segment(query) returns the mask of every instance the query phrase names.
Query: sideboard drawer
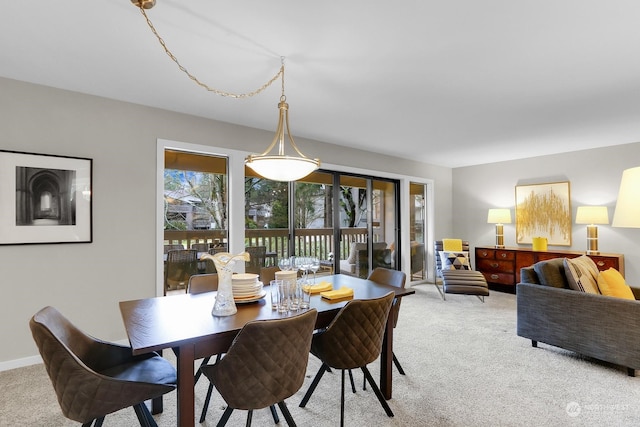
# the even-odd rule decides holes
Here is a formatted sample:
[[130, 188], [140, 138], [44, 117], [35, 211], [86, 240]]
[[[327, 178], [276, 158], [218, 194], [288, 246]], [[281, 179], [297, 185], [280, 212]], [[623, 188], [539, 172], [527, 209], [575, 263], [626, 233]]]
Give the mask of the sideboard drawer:
[[494, 259], [480, 259], [477, 266], [477, 270], [481, 271], [484, 273], [498, 272], [505, 273], [515, 273], [515, 263], [511, 261], [505, 261]]
[[495, 250], [487, 249], [481, 248], [483, 249], [477, 249], [476, 252], [476, 257], [479, 258], [483, 258], [494, 259], [495, 257]]
[[513, 274], [499, 273], [494, 273], [483, 271], [482, 273], [489, 284], [490, 283], [505, 285], [513, 285], [515, 278]]
[[620, 270], [618, 259], [614, 258], [606, 257], [600, 257], [596, 255], [589, 255], [596, 264], [599, 270], [602, 271], [612, 268], [617, 269], [615, 270]]

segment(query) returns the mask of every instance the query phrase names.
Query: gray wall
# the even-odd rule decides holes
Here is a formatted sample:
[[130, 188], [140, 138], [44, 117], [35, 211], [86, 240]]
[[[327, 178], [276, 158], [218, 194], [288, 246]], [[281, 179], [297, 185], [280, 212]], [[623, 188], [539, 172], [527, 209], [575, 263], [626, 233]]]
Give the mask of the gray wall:
[[[157, 138], [261, 153], [272, 138], [273, 133], [127, 103], [0, 78], [0, 149], [93, 158], [94, 162], [93, 210], [94, 241], [90, 244], [0, 246], [0, 270], [3, 296], [0, 301], [0, 369], [18, 366], [37, 354], [28, 327], [28, 319], [43, 306], [52, 305], [88, 333], [107, 340], [126, 339], [118, 307], [118, 301], [155, 296], [156, 284], [156, 142]], [[308, 157], [321, 157], [324, 163], [432, 179], [434, 183], [435, 207], [435, 229], [446, 235], [451, 233], [451, 170], [409, 161], [297, 138], [297, 142]]]
[[[470, 167], [453, 169], [453, 205], [455, 234], [469, 239], [473, 246], [495, 245], [495, 226], [486, 223], [488, 208], [511, 208], [513, 219], [515, 214], [515, 186], [548, 182], [569, 181], [573, 222], [578, 205], [603, 205], [608, 207], [609, 219], [613, 219], [614, 209], [623, 170], [640, 165], [640, 142], [606, 148], [588, 150]], [[629, 284], [640, 287], [640, 229], [628, 228], [614, 228], [609, 225], [599, 225], [598, 230], [600, 252], [624, 254], [626, 279]], [[553, 248], [581, 251], [586, 250], [586, 225], [572, 224], [572, 245]], [[515, 224], [504, 225], [505, 245], [515, 247]]]

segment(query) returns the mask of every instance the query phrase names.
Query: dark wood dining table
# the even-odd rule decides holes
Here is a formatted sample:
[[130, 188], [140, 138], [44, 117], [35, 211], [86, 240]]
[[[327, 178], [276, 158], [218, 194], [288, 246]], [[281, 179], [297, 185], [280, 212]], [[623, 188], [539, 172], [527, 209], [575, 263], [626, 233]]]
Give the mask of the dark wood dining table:
[[[178, 426], [195, 426], [194, 388], [194, 360], [211, 355], [226, 352], [237, 334], [246, 323], [253, 320], [261, 320], [285, 317], [290, 314], [280, 314], [272, 310], [269, 301], [265, 298], [253, 303], [237, 304], [237, 314], [220, 318], [211, 315], [216, 292], [194, 295], [188, 294], [127, 301], [120, 302], [120, 309], [125, 328], [134, 355], [172, 348], [176, 355], [178, 380], [177, 391], [177, 412]], [[321, 280], [332, 282], [334, 289], [346, 286], [354, 289], [354, 299], [368, 299], [380, 297], [391, 291], [395, 293], [397, 298], [416, 293], [411, 288], [403, 289], [381, 284], [351, 276], [340, 274], [339, 275], [323, 276]], [[380, 388], [387, 400], [392, 397], [393, 319], [391, 314], [388, 318], [380, 361]], [[311, 308], [318, 309], [317, 328], [326, 327], [348, 301], [330, 301], [314, 294], [311, 298]]]

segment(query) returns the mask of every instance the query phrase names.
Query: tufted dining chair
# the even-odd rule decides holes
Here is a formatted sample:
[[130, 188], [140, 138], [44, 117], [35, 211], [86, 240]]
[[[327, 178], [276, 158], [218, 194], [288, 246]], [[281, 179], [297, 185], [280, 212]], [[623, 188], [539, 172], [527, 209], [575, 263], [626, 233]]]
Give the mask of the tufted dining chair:
[[[217, 425], [224, 427], [234, 409], [248, 410], [246, 426], [251, 426], [253, 410], [271, 407], [275, 419], [275, 403], [279, 406], [289, 426], [294, 427], [295, 423], [284, 401], [298, 391], [303, 383], [307, 367], [312, 336], [318, 314], [314, 308], [292, 317], [253, 321], [246, 324], [238, 334], [224, 357], [215, 364], [202, 367], [203, 374], [211, 381], [228, 405]], [[204, 422], [207, 409], [205, 405], [200, 421]]]
[[36, 313], [29, 322], [31, 331], [58, 399], [63, 415], [88, 427], [95, 421], [95, 426], [101, 426], [106, 415], [131, 406], [135, 411], [141, 426], [157, 426], [144, 402], [174, 390], [176, 386], [176, 370], [169, 362], [154, 352], [133, 357], [131, 348], [99, 340], [87, 335], [78, 329], [53, 307], [45, 307]]
[[330, 324], [325, 331], [316, 333], [313, 338], [310, 352], [321, 360], [322, 364], [299, 406], [305, 407], [325, 372], [332, 368], [341, 370], [341, 392], [340, 425], [344, 426], [344, 407], [345, 371], [360, 368], [389, 418], [394, 416], [392, 411], [370, 373], [367, 366], [380, 356], [384, 334], [388, 317], [394, 298], [394, 293], [390, 292], [380, 298], [363, 300], [351, 300], [344, 306]]

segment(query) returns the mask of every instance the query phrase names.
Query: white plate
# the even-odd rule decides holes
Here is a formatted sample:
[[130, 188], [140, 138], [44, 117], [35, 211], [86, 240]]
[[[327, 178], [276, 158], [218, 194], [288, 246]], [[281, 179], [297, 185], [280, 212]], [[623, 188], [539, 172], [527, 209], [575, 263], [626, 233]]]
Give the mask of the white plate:
[[243, 304], [256, 302], [262, 299], [266, 296], [267, 293], [264, 289], [261, 293], [252, 298], [244, 298], [238, 299], [234, 298], [234, 302], [237, 304]]

